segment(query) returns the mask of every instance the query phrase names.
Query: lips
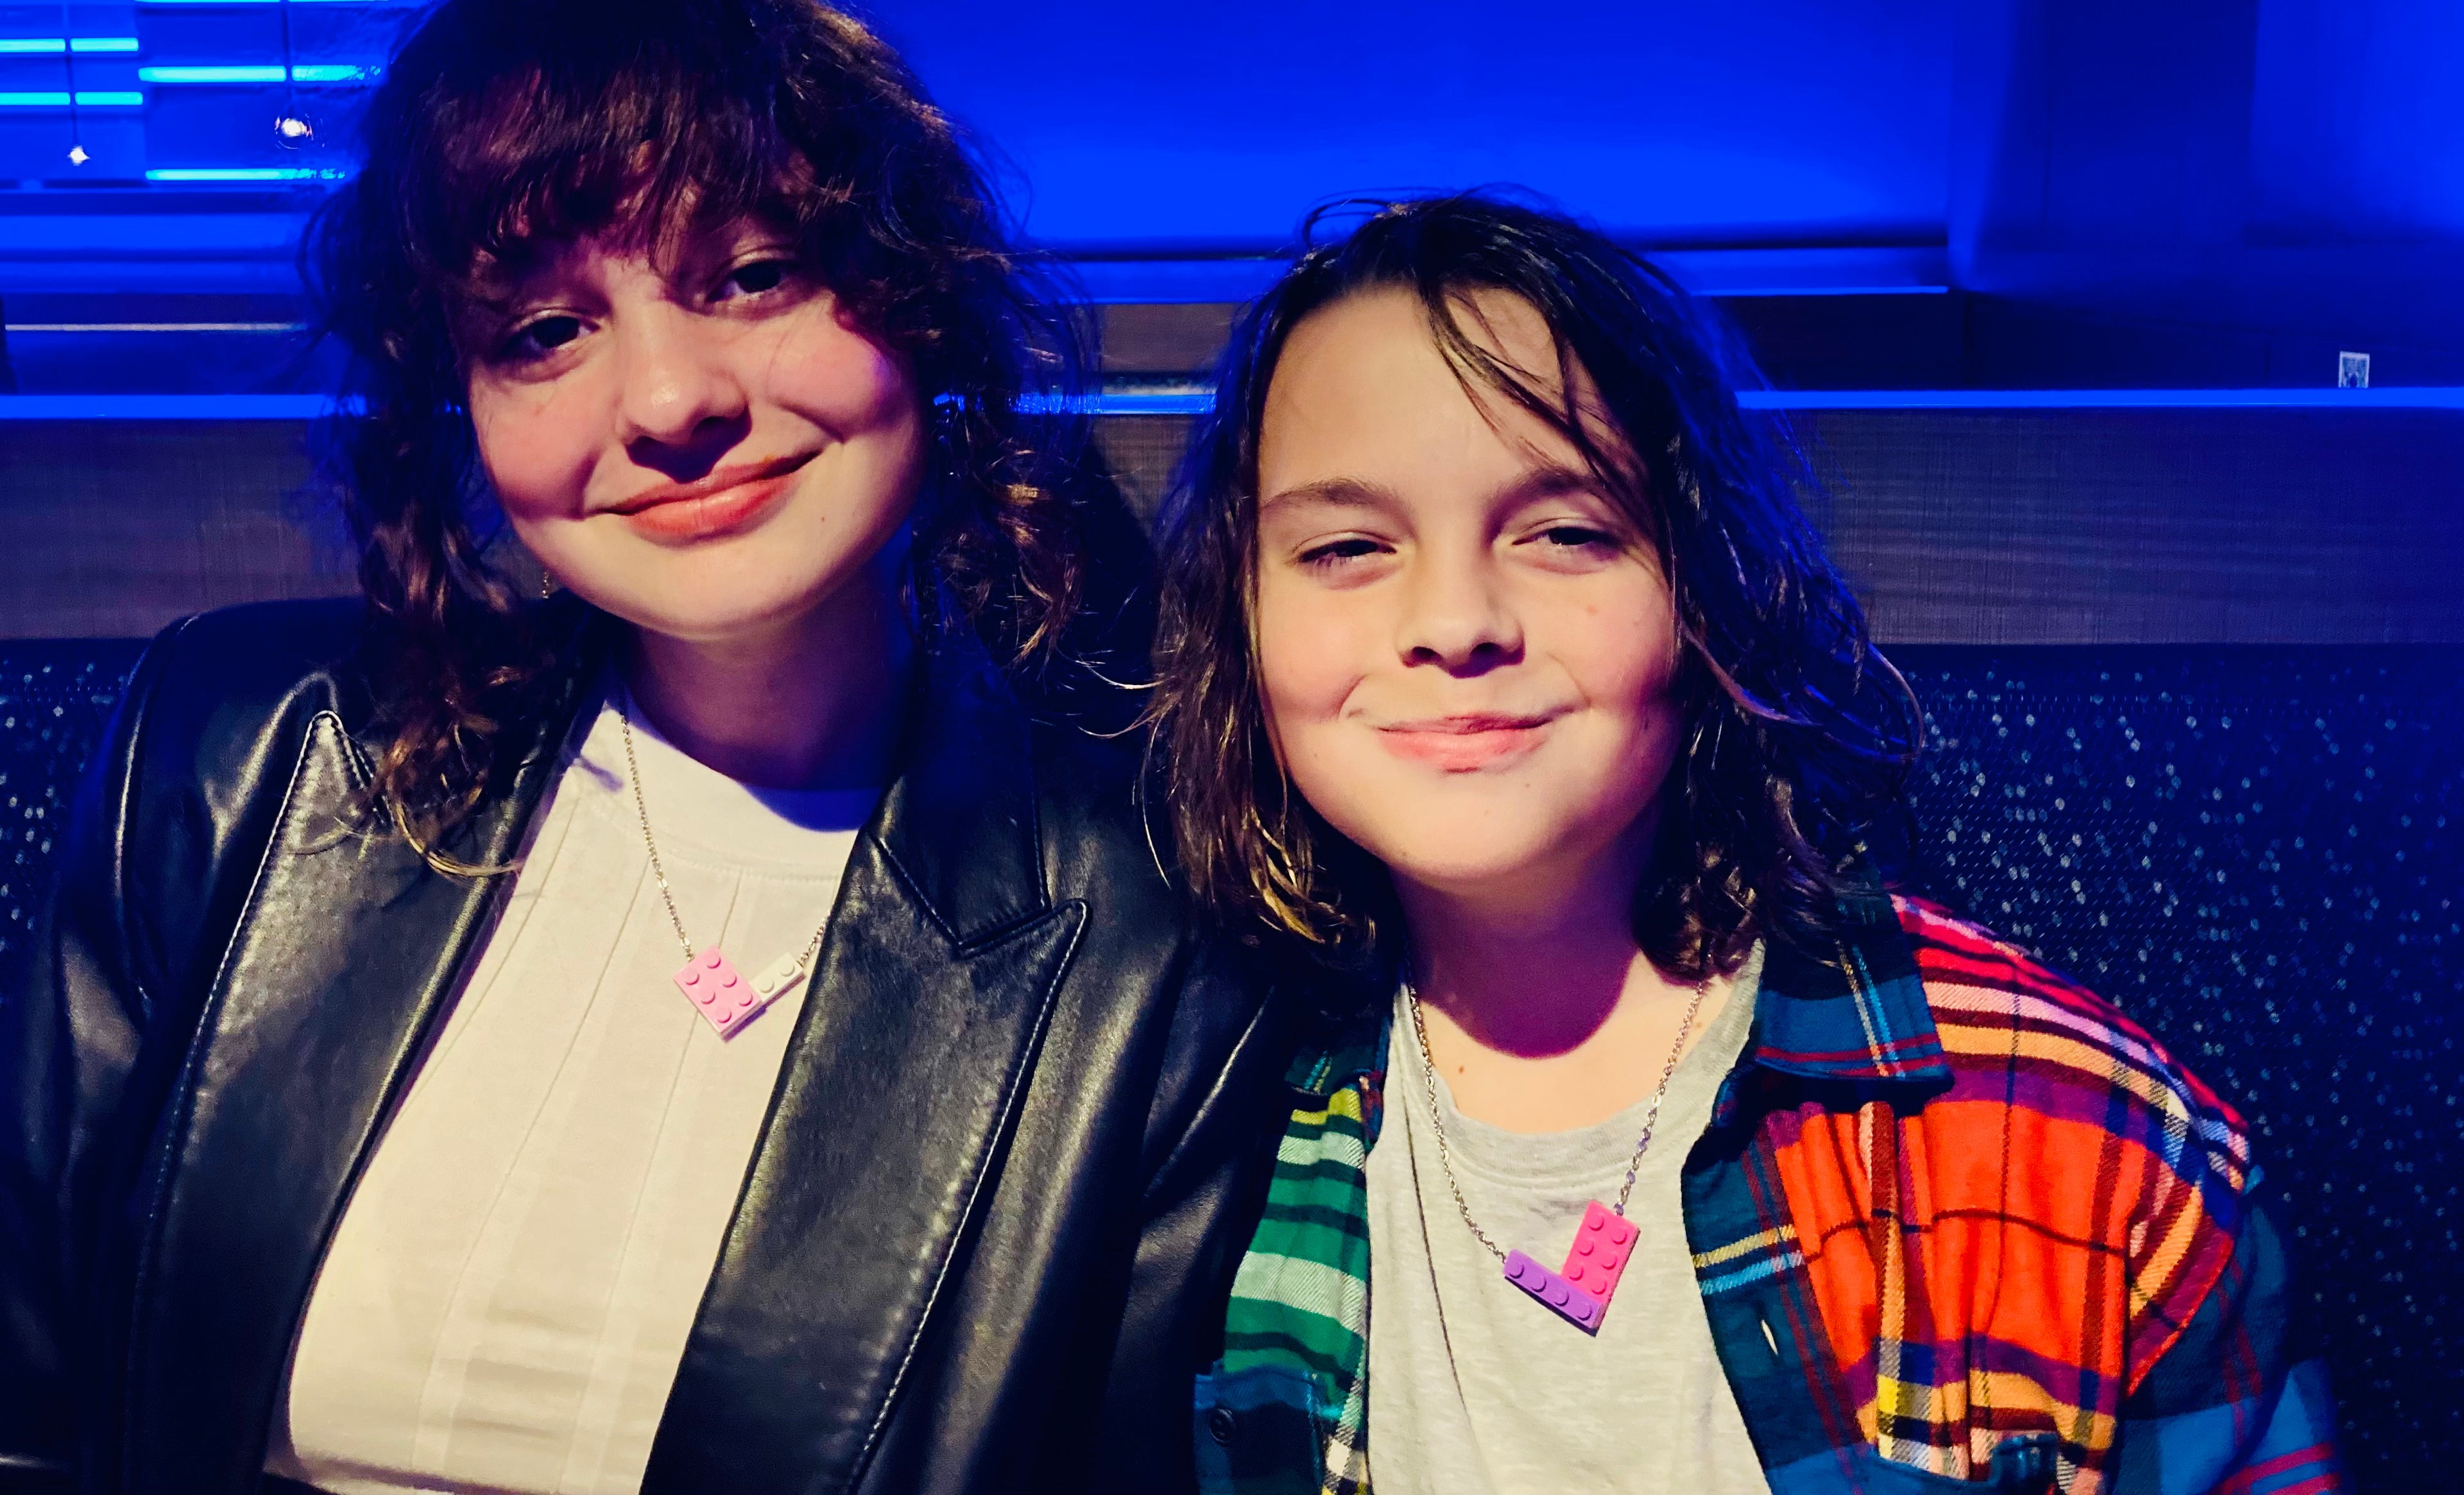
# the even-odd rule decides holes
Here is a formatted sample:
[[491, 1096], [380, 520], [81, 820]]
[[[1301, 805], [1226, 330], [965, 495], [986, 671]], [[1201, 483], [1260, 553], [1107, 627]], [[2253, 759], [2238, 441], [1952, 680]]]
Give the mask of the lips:
[[1395, 755], [1449, 772], [1468, 772], [1500, 766], [1528, 755], [1542, 743], [1554, 715], [1468, 714], [1389, 723], [1377, 728], [1381, 741]]
[[639, 535], [661, 543], [683, 544], [722, 537], [752, 528], [767, 517], [791, 487], [794, 474], [812, 459], [806, 455], [722, 467], [692, 482], [663, 485], [629, 497], [605, 511], [619, 517]]

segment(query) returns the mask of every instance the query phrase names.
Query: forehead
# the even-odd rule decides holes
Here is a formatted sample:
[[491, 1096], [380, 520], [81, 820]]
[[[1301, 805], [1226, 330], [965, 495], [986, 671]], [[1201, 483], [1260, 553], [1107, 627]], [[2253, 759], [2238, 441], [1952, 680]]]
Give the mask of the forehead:
[[[1474, 373], [1448, 361], [1419, 297], [1402, 288], [1383, 288], [1349, 297], [1303, 319], [1286, 341], [1264, 403], [1259, 446], [1259, 492], [1265, 497], [1296, 485], [1343, 476], [1405, 490], [1491, 485], [1501, 477], [1539, 466], [1583, 467], [1574, 444], [1551, 424]], [[1504, 364], [1516, 381], [1552, 407], [1564, 399], [1558, 351], [1547, 321], [1529, 302], [1509, 293], [1481, 290], [1457, 298], [1451, 319], [1472, 347]], [[1578, 365], [1571, 369], [1592, 438], [1607, 446], [1613, 434]]]

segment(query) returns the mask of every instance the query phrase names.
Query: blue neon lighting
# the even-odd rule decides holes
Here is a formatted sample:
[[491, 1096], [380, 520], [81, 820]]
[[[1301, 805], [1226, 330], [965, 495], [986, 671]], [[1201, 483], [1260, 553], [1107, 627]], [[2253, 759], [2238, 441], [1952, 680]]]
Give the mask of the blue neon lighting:
[[1747, 390], [1737, 396], [1742, 407], [1778, 410], [2230, 408], [2374, 409], [2402, 408], [2464, 409], [2464, 386], [2398, 386], [2365, 388], [2233, 388], [1851, 390]]
[[0, 55], [54, 55], [64, 54], [67, 50], [67, 38], [0, 38]]
[[[72, 100], [71, 94], [65, 91], [38, 91], [34, 92], [0, 92], [0, 107], [16, 108], [68, 108]], [[75, 103], [81, 107], [142, 107], [145, 96], [138, 92], [103, 91], [77, 91], [75, 96]]]
[[253, 167], [213, 167], [209, 168], [159, 168], [146, 170], [145, 177], [148, 181], [185, 183], [228, 182], [269, 182], [320, 180], [341, 180], [348, 172], [336, 168]]
[[139, 38], [132, 36], [95, 36], [69, 38], [69, 51], [78, 54], [122, 54], [135, 53], [140, 50]]
[[[280, 64], [188, 66], [141, 66], [138, 74], [143, 81], [170, 84], [278, 83], [286, 80], [284, 69]], [[303, 64], [291, 67], [288, 80], [301, 83], [363, 81], [373, 77], [376, 69], [363, 64]]]
[[285, 80], [284, 69], [278, 65], [225, 65], [221, 66], [148, 66], [138, 69], [141, 80], [159, 83], [199, 83], [280, 82]]
[[0, 421], [222, 421], [311, 420], [340, 413], [336, 400], [324, 395], [0, 395]]

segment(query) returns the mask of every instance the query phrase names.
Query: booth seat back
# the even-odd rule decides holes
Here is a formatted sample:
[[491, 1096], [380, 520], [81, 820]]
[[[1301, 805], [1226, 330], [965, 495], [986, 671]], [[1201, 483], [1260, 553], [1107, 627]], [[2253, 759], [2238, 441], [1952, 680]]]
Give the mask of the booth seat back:
[[[2312, 1330], [2327, 1354], [2357, 1488], [2379, 1495], [2464, 1487], [2464, 649], [2449, 649], [1908, 647], [1892, 652], [1928, 708], [1931, 746], [1911, 791], [1922, 855], [1910, 887], [1985, 924], [2121, 1005], [2252, 1118], [2263, 1166], [2280, 1179]], [[129, 641], [0, 644], [0, 973], [21, 956], [79, 769], [137, 653]]]

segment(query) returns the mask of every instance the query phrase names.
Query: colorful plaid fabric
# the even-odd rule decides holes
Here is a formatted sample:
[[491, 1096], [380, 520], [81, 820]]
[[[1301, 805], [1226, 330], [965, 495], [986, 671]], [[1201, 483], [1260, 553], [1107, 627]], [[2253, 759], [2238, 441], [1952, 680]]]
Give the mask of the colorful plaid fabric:
[[[1876, 900], [1851, 911], [1851, 936], [1833, 961], [1770, 951], [1749, 1042], [1685, 1168], [1684, 1219], [1712, 1336], [1772, 1489], [1782, 1495], [1905, 1490], [1926, 1476], [2007, 1491], [2060, 1489], [2074, 1495], [2313, 1495], [2341, 1489], [2322, 1374], [2291, 1359], [2284, 1254], [2240, 1118], [2119, 1012], [2013, 949], [1922, 902]], [[1232, 1289], [1223, 1361], [1197, 1388], [1201, 1485], [1246, 1495], [1357, 1495], [1369, 1488], [1366, 1365], [1369, 1265], [1364, 1173], [1383, 1075], [1383, 1015], [1307, 1054], [1292, 1078], [1303, 1098], [1284, 1135], [1263, 1220]]]

